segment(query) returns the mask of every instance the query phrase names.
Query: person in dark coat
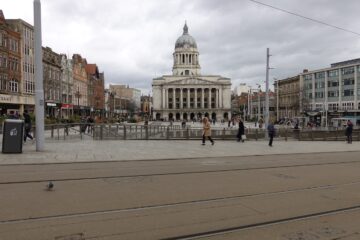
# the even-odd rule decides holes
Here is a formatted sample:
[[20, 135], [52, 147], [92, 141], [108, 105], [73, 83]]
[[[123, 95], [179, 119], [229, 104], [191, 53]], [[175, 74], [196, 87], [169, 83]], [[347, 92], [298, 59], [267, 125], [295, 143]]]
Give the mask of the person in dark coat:
[[273, 123], [271, 122], [269, 122], [269, 124], [267, 128], [268, 132], [269, 140], [269, 146], [272, 147], [273, 139], [275, 135], [275, 128]]
[[23, 116], [24, 120], [25, 128], [24, 138], [24, 142], [26, 142], [27, 138], [31, 138], [29, 139], [33, 140], [33, 138], [31, 134], [30, 134], [32, 126], [31, 122], [31, 118], [30, 115], [29, 115], [27, 110], [24, 110]]
[[351, 144], [352, 143], [352, 139], [353, 125], [351, 121], [349, 120], [348, 120], [346, 129], [345, 133], [347, 138], [347, 143]]
[[243, 119], [239, 119], [239, 127], [237, 135], [237, 141], [239, 142], [241, 142], [239, 141], [244, 142], [244, 139], [242, 139], [243, 134], [244, 136], [245, 130], [244, 124], [242, 120]]

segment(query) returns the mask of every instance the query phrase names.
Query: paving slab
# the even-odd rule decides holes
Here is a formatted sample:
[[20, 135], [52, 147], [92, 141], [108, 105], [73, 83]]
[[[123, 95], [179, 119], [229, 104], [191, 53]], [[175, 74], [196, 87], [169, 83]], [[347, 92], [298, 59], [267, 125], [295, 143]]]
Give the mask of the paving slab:
[[24, 164], [47, 163], [86, 162], [98, 162], [115, 161], [138, 160], [165, 159], [198, 158], [236, 156], [274, 155], [279, 154], [313, 153], [330, 152], [339, 152], [360, 151], [360, 142], [353, 142], [353, 144], [347, 144], [343, 142], [316, 141], [312, 142], [296, 141], [274, 141], [274, 147], [269, 147], [266, 141], [250, 141], [243, 143], [239, 143], [235, 141], [217, 141], [213, 147], [209, 143], [203, 147], [200, 141], [186, 140], [174, 140], [168, 141], [158, 140], [117, 140], [113, 141], [75, 140], [70, 140], [66, 141], [61, 140], [45, 142], [45, 151], [37, 153], [35, 143], [28, 143], [24, 146], [22, 154], [0, 154], [0, 164]]

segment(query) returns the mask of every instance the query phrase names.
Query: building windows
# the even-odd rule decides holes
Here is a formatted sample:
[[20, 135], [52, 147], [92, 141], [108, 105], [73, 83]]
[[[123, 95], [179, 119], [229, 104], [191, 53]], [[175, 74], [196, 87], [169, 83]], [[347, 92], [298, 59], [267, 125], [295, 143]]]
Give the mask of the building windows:
[[11, 38], [9, 39], [9, 43], [10, 47], [9, 45], [10, 50], [14, 52], [18, 52], [19, 50], [19, 44], [17, 40]]
[[1, 74], [0, 77], [0, 90], [5, 90], [7, 89], [6, 85], [7, 79], [7, 75], [3, 74]]
[[328, 72], [328, 76], [331, 77], [335, 77], [339, 75], [339, 71], [337, 70], [331, 70]]
[[347, 89], [343, 91], [343, 96], [354, 96], [354, 90], [352, 89]]
[[315, 92], [315, 98], [324, 98], [324, 92]]
[[7, 56], [5, 55], [0, 55], [0, 67], [7, 68]]
[[188, 76], [189, 74], [189, 70], [185, 70], [185, 75]]
[[315, 89], [324, 88], [325, 86], [325, 82], [315, 82]]
[[343, 110], [353, 110], [354, 108], [354, 103], [352, 102], [344, 102], [346, 103], [342, 103], [342, 106]]
[[14, 80], [9, 81], [8, 90], [11, 92], [18, 92], [18, 81], [13, 79]]
[[328, 97], [338, 97], [339, 95], [339, 91], [329, 91], [328, 93]]
[[342, 73], [342, 75], [351, 74], [355, 73], [354, 72], [354, 67], [346, 67], [348, 68], [343, 68], [341, 69]]
[[305, 89], [312, 89], [312, 83], [308, 83], [306, 84], [305, 85]]
[[315, 73], [315, 79], [318, 79], [326, 77], [325, 76], [325, 72], [317, 72], [319, 73]]
[[305, 75], [304, 78], [306, 80], [312, 80], [312, 74], [307, 74], [309, 75]]
[[334, 80], [336, 81], [328, 81], [328, 87], [334, 87], [339, 86], [339, 84], [338, 80]]
[[338, 103], [329, 103], [328, 105], [328, 109], [331, 110], [338, 110]]
[[354, 85], [354, 78], [346, 78], [342, 80], [343, 85]]

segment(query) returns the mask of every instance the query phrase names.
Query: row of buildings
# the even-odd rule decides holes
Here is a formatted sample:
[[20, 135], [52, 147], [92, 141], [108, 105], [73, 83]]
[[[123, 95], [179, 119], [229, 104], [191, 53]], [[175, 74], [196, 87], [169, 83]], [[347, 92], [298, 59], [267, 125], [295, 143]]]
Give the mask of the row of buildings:
[[[359, 122], [360, 118], [360, 59], [354, 59], [330, 64], [330, 67], [310, 71], [306, 69], [300, 74], [282, 79], [276, 79], [274, 83], [274, 92], [270, 92], [270, 116], [278, 121], [282, 119], [305, 119], [318, 125], [324, 126], [331, 125], [331, 119], [346, 118]], [[253, 89], [245, 84], [241, 84], [235, 90], [232, 105], [232, 111], [249, 116], [250, 119], [254, 117], [263, 116], [265, 101], [264, 92], [259, 91], [259, 89]]]
[[345, 118], [360, 119], [360, 59], [354, 59], [330, 64], [330, 67], [310, 71], [306, 69], [301, 73], [291, 77], [275, 81], [275, 88], [278, 98], [278, 104], [279, 118], [287, 117], [304, 116], [308, 117], [313, 121], [323, 125], [327, 125], [330, 119], [345, 117]]
[[[104, 73], [99, 71], [97, 64], [88, 63], [86, 59], [79, 54], [75, 54], [70, 58], [64, 54], [57, 53], [48, 47], [43, 47], [43, 63], [44, 93], [45, 107], [46, 115], [50, 117], [67, 118], [74, 114], [89, 114], [92, 112], [97, 112], [102, 113], [105, 109], [104, 80]], [[3, 12], [0, 10], [0, 114], [21, 114], [26, 109], [33, 113], [35, 102], [34, 98], [35, 90], [35, 83], [34, 74], [35, 70], [34, 61], [34, 27], [21, 19], [5, 19]]]

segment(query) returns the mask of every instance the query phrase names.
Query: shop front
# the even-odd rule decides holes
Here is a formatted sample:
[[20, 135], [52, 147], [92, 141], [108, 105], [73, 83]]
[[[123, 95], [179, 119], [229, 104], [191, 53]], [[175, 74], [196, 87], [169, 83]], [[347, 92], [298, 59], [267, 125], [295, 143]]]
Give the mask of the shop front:
[[27, 109], [30, 113], [34, 111], [34, 109], [35, 101], [34, 96], [28, 96], [12, 95], [0, 94], [0, 112], [1, 116], [6, 115], [17, 115], [19, 116], [23, 114], [24, 109]]
[[71, 117], [73, 114], [74, 109], [72, 108], [74, 107], [73, 104], [67, 104], [63, 103], [62, 105], [61, 103], [61, 118], [63, 119], [67, 119], [71, 118]]

